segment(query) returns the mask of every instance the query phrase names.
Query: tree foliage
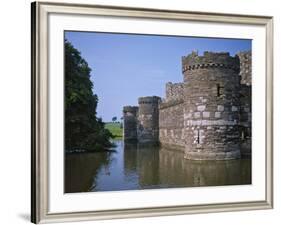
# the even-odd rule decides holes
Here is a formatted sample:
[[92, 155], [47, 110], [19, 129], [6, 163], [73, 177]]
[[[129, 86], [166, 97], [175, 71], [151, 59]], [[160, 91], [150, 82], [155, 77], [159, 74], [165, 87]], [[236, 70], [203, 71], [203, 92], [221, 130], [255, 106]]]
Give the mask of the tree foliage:
[[80, 52], [76, 49], [73, 46], [69, 41], [65, 40], [65, 113], [65, 147], [67, 151], [79, 150], [96, 151], [103, 150], [111, 147], [112, 145], [110, 141], [112, 135], [108, 130], [104, 128], [104, 124], [100, 118], [97, 118], [96, 111], [98, 100], [97, 95], [93, 93], [93, 83], [90, 79], [90, 74], [91, 70], [86, 61], [81, 56]]

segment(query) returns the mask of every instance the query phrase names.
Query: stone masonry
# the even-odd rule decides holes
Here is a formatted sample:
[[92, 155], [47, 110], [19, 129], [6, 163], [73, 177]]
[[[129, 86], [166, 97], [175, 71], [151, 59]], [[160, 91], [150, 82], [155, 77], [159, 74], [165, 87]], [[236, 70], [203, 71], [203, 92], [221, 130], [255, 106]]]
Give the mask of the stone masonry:
[[123, 108], [123, 112], [124, 124], [126, 125], [126, 129], [123, 129], [123, 133], [124, 141], [136, 141], [138, 140], [137, 133], [137, 128], [138, 120], [137, 122], [138, 114], [138, 110], [139, 108], [135, 106], [126, 106]]
[[239, 52], [237, 55], [239, 56], [240, 62], [240, 70], [241, 84], [240, 101], [241, 105], [240, 112], [240, 118], [241, 140], [242, 138], [241, 147], [242, 151], [241, 153], [246, 156], [252, 155], [251, 154], [251, 116], [252, 118], [251, 109], [251, 94], [252, 88], [251, 90], [252, 78], [252, 56], [250, 51], [245, 51], [247, 52]]
[[158, 143], [159, 141], [159, 104], [161, 100], [161, 98], [156, 96], [151, 96], [153, 97], [140, 97], [138, 100], [139, 105], [138, 116], [137, 134], [138, 138], [138, 142], [143, 143]]
[[124, 141], [137, 141], [141, 143], [156, 143], [168, 148], [183, 151], [185, 159], [200, 160], [219, 160], [236, 159], [246, 155], [251, 155], [251, 52], [240, 52], [234, 57], [224, 52], [218, 53], [210, 52], [206, 52], [200, 57], [197, 52], [192, 52], [190, 55], [182, 57], [182, 62], [183, 82], [174, 84], [169, 81], [166, 85], [166, 98], [162, 100], [159, 96], [139, 97], [139, 107], [131, 106], [125, 106], [123, 110], [124, 118]]
[[244, 84], [248, 86], [251, 86], [252, 65], [252, 56], [250, 51], [245, 51], [247, 52], [240, 52], [237, 54], [240, 60], [240, 68], [241, 84]]
[[185, 157], [188, 159], [231, 159], [240, 158], [240, 145], [239, 122], [240, 93], [239, 62], [239, 57], [230, 57], [229, 53], [213, 53], [205, 52], [203, 56], [199, 56], [195, 53], [182, 58], [182, 63], [184, 79], [186, 85], [185, 92], [186, 99], [184, 103], [185, 149]]

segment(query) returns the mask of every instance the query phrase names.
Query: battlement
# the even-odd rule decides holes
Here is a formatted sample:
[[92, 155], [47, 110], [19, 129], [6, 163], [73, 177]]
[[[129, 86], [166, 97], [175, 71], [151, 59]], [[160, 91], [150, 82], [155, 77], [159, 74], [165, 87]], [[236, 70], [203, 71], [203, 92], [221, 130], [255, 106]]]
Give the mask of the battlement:
[[157, 96], [148, 96], [144, 97], [139, 97], [138, 99], [138, 103], [139, 105], [148, 104], [159, 104], [161, 102], [161, 98]]
[[130, 112], [131, 113], [136, 114], [139, 108], [140, 107], [134, 106], [124, 106], [123, 109], [123, 113], [127, 113]]
[[239, 57], [237, 56], [233, 57], [227, 52], [218, 52], [220, 53], [213, 52], [209, 52], [205, 51], [203, 55], [203, 56], [198, 55], [198, 52], [192, 52], [191, 54], [182, 57], [182, 72], [184, 72], [188, 70], [192, 70], [208, 68], [208, 69], [217, 68], [223, 68], [232, 69], [236, 71], [239, 71], [240, 64], [239, 63]]
[[184, 85], [184, 83], [183, 82], [179, 83], [175, 83], [170, 82], [166, 83], [166, 97], [165, 102], [168, 102], [174, 100], [183, 99]]

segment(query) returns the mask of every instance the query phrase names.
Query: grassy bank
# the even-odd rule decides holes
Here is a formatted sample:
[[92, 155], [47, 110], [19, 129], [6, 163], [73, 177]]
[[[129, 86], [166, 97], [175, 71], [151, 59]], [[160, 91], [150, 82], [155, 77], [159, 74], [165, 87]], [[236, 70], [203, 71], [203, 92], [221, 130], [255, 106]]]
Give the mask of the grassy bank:
[[119, 126], [121, 126], [121, 124], [116, 122], [117, 123], [109, 122], [105, 124], [105, 128], [109, 130], [115, 137], [114, 139], [122, 139], [123, 137], [123, 129]]

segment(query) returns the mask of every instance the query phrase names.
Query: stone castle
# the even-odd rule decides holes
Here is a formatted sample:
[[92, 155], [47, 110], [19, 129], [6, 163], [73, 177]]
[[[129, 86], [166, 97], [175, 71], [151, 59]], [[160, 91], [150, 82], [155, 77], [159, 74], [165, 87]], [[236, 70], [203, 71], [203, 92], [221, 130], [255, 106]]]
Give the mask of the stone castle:
[[123, 110], [124, 126], [124, 142], [135, 141], [139, 143], [145, 143], [160, 144], [161, 146], [176, 150], [183, 151], [185, 159], [202, 160], [218, 160], [237, 159], [242, 157], [251, 155], [251, 52], [239, 52], [234, 58], [229, 53], [219, 52], [221, 53], [205, 52], [202, 57], [196, 52], [192, 52], [190, 55], [182, 57], [182, 63], [183, 83], [174, 83], [168, 82], [166, 85], [166, 96], [164, 100], [157, 96], [139, 97], [138, 102], [139, 106], [125, 106]]

